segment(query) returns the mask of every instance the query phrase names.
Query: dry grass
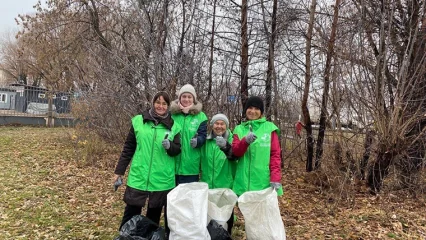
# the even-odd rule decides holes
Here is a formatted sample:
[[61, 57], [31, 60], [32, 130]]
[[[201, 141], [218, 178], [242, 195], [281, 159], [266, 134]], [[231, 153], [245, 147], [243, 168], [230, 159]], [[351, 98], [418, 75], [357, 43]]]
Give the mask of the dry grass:
[[[120, 222], [124, 205], [121, 200], [124, 188], [120, 188], [118, 192], [112, 192], [112, 180], [113, 166], [118, 157], [121, 146], [110, 146], [87, 135], [75, 133], [73, 129], [54, 128], [0, 127], [1, 170], [0, 175], [1, 186], [0, 203], [0, 235], [2, 239], [111, 239], [117, 235], [117, 228]], [[305, 163], [298, 157], [287, 159], [283, 173], [284, 196], [279, 198], [281, 213], [286, 229], [288, 239], [426, 239], [426, 204], [425, 195], [421, 192], [414, 197], [403, 190], [394, 191], [389, 183], [382, 193], [377, 196], [370, 195], [362, 182], [357, 181], [346, 171], [336, 168], [331, 156], [328, 152], [324, 157], [323, 172], [305, 173]], [[239, 240], [244, 239], [244, 218], [236, 209], [237, 220], [234, 228], [233, 239]]]

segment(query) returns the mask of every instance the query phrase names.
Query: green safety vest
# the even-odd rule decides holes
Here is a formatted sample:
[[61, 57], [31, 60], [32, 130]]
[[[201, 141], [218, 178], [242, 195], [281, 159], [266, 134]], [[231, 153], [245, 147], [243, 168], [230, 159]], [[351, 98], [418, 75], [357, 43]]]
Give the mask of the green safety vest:
[[132, 123], [137, 143], [135, 152], [132, 159], [128, 178], [127, 185], [133, 188], [144, 191], [160, 191], [172, 189], [175, 185], [175, 161], [174, 157], [169, 156], [162, 145], [162, 141], [167, 133], [169, 141], [173, 141], [174, 137], [179, 133], [181, 127], [177, 124], [173, 124], [171, 132], [164, 124], [155, 125], [152, 121], [143, 122], [143, 115], [138, 115], [132, 118]]
[[[209, 189], [222, 188], [228, 188], [232, 189], [235, 173], [236, 165], [237, 161], [232, 161], [228, 160], [225, 154], [216, 144], [216, 139], [207, 139], [201, 150], [201, 177], [200, 181], [205, 182], [209, 185]], [[228, 140], [229, 143], [232, 143], [232, 133], [228, 130], [229, 135]]]
[[276, 125], [262, 117], [262, 118], [255, 120], [250, 120], [242, 123], [235, 127], [234, 134], [237, 134], [239, 139], [241, 139], [249, 133], [249, 127], [251, 124], [253, 132], [258, 137], [254, 142], [250, 144], [246, 152], [238, 161], [233, 188], [234, 192], [239, 196], [248, 191], [253, 191], [262, 190], [270, 187], [270, 170], [269, 166], [270, 162], [271, 142], [271, 133], [276, 130], [279, 135], [279, 130]]
[[182, 126], [181, 135], [181, 154], [175, 157], [176, 159], [176, 175], [198, 175], [200, 172], [200, 148], [192, 148], [190, 144], [190, 140], [196, 135], [199, 127], [201, 123], [207, 120], [207, 117], [203, 111], [195, 115], [189, 114], [185, 115], [181, 113], [175, 114], [172, 115], [173, 120], [181, 126]]

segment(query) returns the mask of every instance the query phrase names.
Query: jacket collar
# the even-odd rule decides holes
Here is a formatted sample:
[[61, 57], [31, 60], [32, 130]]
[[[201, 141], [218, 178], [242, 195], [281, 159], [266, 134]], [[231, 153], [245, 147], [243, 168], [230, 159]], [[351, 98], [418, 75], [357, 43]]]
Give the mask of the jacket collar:
[[265, 117], [261, 117], [261, 118], [254, 120], [248, 120], [246, 121], [241, 123], [241, 125], [245, 127], [252, 126], [253, 130], [257, 130], [261, 124], [267, 121]]
[[[202, 111], [202, 103], [199, 101], [196, 102], [198, 103], [194, 103], [194, 104], [190, 109], [188, 114], [195, 115], [196, 115]], [[182, 112], [178, 104], [179, 99], [175, 99], [177, 100], [172, 101], [170, 107], [170, 112], [173, 114], [182, 113]]]
[[150, 109], [146, 110], [142, 113], [144, 123], [148, 122], [149, 121], [153, 122], [156, 126], [157, 125], [161, 123], [167, 127], [169, 129], [171, 129], [173, 125], [174, 122], [172, 118], [171, 119], [171, 114], [167, 115], [169, 116], [163, 119], [156, 119], [151, 116], [151, 114], [149, 114], [149, 110]]
[[[216, 136], [213, 131], [212, 129], [206, 138], [207, 139], [212, 139], [216, 138]], [[227, 140], [229, 138], [230, 134], [230, 130], [228, 128], [223, 135], [221, 136]]]

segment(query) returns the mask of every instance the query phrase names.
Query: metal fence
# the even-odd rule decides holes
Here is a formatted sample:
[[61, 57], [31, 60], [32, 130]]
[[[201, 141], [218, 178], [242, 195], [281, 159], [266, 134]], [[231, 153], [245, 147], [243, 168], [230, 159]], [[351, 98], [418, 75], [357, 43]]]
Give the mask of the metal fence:
[[51, 116], [57, 118], [63, 117], [68, 118], [72, 117], [71, 114], [71, 108], [72, 94], [67, 92], [53, 91], [49, 91], [45, 88], [18, 84], [14, 84], [6, 86], [0, 86], [0, 116], [25, 116], [36, 117], [34, 116], [42, 117]]

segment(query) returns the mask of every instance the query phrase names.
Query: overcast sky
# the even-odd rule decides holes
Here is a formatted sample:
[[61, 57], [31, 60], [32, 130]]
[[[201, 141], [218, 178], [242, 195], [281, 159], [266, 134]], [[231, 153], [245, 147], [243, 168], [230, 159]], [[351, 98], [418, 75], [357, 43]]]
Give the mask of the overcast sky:
[[10, 32], [11, 31], [15, 32], [19, 29], [15, 22], [14, 18], [15, 18], [20, 14], [32, 13], [36, 11], [32, 8], [37, 2], [37, 0], [2, 0], [1, 2], [0, 13], [0, 33]]

